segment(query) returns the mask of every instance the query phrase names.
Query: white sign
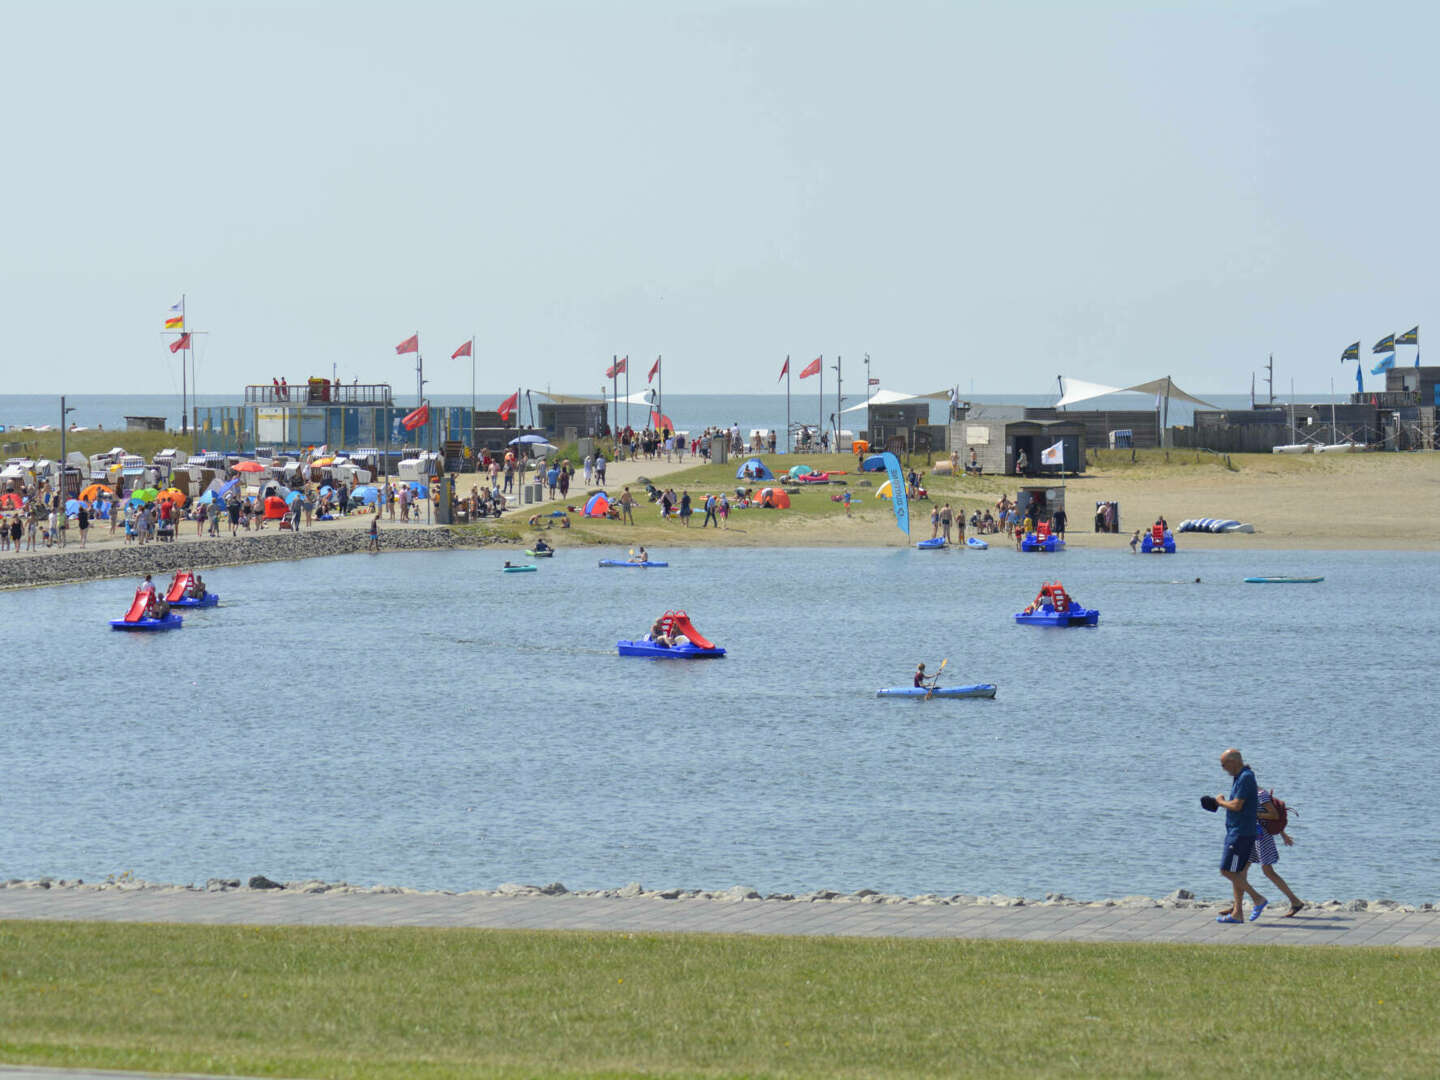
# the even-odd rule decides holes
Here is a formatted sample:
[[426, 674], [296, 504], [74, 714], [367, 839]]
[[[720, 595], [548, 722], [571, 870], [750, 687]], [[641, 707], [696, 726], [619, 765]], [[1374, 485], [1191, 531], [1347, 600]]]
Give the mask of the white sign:
[[984, 425], [967, 424], [965, 428], [965, 440], [968, 445], [988, 445], [990, 441], [990, 429]]

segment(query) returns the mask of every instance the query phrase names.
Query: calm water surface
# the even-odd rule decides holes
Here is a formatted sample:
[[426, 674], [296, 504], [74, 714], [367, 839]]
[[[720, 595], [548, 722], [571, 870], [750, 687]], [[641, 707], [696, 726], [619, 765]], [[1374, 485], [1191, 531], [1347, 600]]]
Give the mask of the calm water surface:
[[[1440, 900], [1440, 840], [1432, 826], [1440, 751], [1433, 729], [1440, 605], [1417, 599], [1417, 585], [1440, 576], [1436, 554], [1216, 552], [1140, 557], [1118, 550], [1020, 556], [1009, 550], [672, 550], [668, 571], [599, 570], [595, 562], [615, 550], [564, 551], [533, 575], [500, 574], [506, 552], [391, 553], [214, 571], [223, 607], [187, 614], [183, 631], [158, 636], [112, 634], [104, 621], [122, 614], [133, 586], [121, 581], [0, 594], [0, 621], [11, 637], [0, 877], [135, 875], [178, 883], [250, 874], [467, 890], [511, 880], [589, 888], [624, 884], [799, 891], [817, 888], [1083, 896], [1160, 895], [1180, 886], [1217, 896], [1221, 821], [1198, 808], [1198, 796], [1229, 788], [1216, 757], [1233, 743], [1300, 813], [1281, 866], [1301, 896]], [[683, 664], [617, 658], [613, 643], [678, 605], [731, 654], [723, 661]], [[1096, 631], [1017, 628], [1010, 617], [1051, 573], [1103, 616]], [[995, 681], [996, 701], [880, 701], [874, 689], [907, 683], [915, 662], [947, 659], [945, 682]], [[1321, 586], [1242, 585], [1247, 574], [1324, 574]]]

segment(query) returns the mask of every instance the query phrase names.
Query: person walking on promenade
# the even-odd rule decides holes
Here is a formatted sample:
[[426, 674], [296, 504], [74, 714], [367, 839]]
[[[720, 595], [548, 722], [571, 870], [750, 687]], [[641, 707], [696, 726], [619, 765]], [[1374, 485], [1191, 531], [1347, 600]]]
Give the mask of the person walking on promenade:
[[1258, 831], [1258, 787], [1254, 774], [1237, 748], [1228, 748], [1220, 757], [1221, 767], [1233, 778], [1229, 797], [1216, 794], [1215, 803], [1226, 811], [1226, 834], [1220, 870], [1223, 876], [1230, 882], [1233, 892], [1233, 907], [1216, 918], [1219, 923], [1240, 923], [1247, 883], [1248, 867]]
[[[1292, 846], [1294, 842], [1280, 824], [1281, 815], [1274, 803], [1272, 792], [1267, 789], [1260, 789], [1257, 794], [1257, 815], [1260, 825], [1249, 863], [1260, 865], [1267, 878], [1278, 887], [1290, 902], [1290, 908], [1283, 917], [1293, 917], [1306, 906], [1291, 889], [1275, 868], [1280, 856], [1274, 838], [1278, 834], [1286, 846]], [[1246, 893], [1251, 897], [1252, 907], [1249, 921], [1256, 921], [1268, 905], [1268, 900], [1246, 881]], [[1279, 828], [1279, 833], [1272, 833], [1271, 828]], [[1230, 914], [1238, 914], [1232, 909]]]

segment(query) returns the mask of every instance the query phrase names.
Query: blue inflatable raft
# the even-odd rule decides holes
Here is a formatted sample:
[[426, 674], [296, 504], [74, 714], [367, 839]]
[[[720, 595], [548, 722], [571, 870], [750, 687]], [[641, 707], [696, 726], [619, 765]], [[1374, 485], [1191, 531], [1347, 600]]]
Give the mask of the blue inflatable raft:
[[932, 690], [913, 687], [900, 687], [880, 689], [876, 693], [877, 698], [904, 698], [924, 700], [928, 698], [981, 698], [994, 699], [997, 689], [996, 684], [974, 684], [972, 685], [939, 687]]
[[669, 562], [661, 561], [654, 561], [636, 562], [624, 560], [604, 559], [599, 561], [599, 567], [645, 568], [658, 567], [667, 567]]
[[698, 659], [723, 657], [726, 653], [724, 647], [700, 648], [688, 642], [673, 646], [662, 646], [650, 641], [642, 640], [634, 641], [622, 640], [617, 642], [619, 656], [641, 657], [659, 659]]
[[966, 546], [976, 549], [983, 550], [988, 549], [988, 543], [975, 537], [971, 537], [966, 540]]
[[171, 611], [165, 616], [159, 619], [146, 617], [133, 621], [128, 621], [124, 619], [110, 620], [110, 626], [112, 630], [125, 631], [164, 631], [180, 629], [183, 623], [183, 617]]
[[917, 543], [916, 547], [923, 550], [936, 549], [944, 549], [947, 545], [944, 537], [935, 537]]

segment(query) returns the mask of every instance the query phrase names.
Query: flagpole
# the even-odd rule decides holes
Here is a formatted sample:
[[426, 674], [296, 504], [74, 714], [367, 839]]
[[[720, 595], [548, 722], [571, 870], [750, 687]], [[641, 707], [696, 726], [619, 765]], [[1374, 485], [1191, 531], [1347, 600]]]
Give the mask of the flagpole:
[[787, 407], [786, 420], [786, 455], [792, 454], [791, 433], [792, 429], [791, 422], [791, 388], [790, 355], [787, 354], [785, 366]]
[[472, 334], [471, 343], [472, 377], [472, 407], [470, 417], [470, 443], [472, 466], [475, 461], [475, 419], [476, 397], [476, 384], [475, 373], [476, 369], [475, 352], [476, 335]]
[[619, 441], [618, 423], [619, 419], [618, 406], [618, 372], [616, 368], [618, 361], [618, 354], [612, 354], [611, 376], [612, 380], [612, 412], [613, 416], [612, 431], [612, 458], [618, 455]]
[[[188, 384], [187, 361], [185, 355], [182, 351], [182, 435], [185, 434], [188, 415]], [[181, 330], [182, 336], [186, 329], [186, 296], [182, 293], [181, 310]]]
[[663, 407], [663, 355], [657, 355], [657, 374], [658, 378], [657, 393], [659, 404], [657, 411], [658, 416], [662, 425], [664, 416]]
[[823, 387], [823, 354], [821, 355], [818, 373], [819, 379], [818, 391], [819, 395], [818, 425], [817, 440], [819, 435], [824, 432], [823, 408], [824, 408]]
[[627, 388], [627, 408], [626, 412], [627, 430], [630, 426], [629, 415], [629, 411], [630, 403], [629, 398], [630, 394], [629, 385], [628, 355], [626, 356], [625, 369]]

